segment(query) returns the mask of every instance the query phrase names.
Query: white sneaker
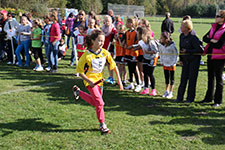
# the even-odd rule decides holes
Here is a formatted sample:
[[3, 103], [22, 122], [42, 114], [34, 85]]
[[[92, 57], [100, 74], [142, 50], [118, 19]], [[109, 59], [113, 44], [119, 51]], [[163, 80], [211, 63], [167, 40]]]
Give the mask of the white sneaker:
[[51, 69], [51, 67], [49, 67], [45, 68], [46, 71], [50, 71]]
[[223, 74], [222, 79], [225, 80], [225, 74]]
[[19, 62], [16, 62], [16, 65], [19, 65]]
[[124, 88], [125, 89], [127, 90], [132, 89], [133, 91], [134, 87], [134, 84], [132, 82], [131, 84]]
[[166, 98], [171, 99], [173, 96], [172, 92], [168, 92], [170, 93], [166, 96]]
[[7, 64], [8, 65], [14, 64], [13, 63], [9, 61]]
[[35, 71], [43, 71], [44, 70], [43, 67], [39, 66], [40, 67], [37, 67]]
[[33, 69], [35, 72], [38, 67], [38, 65], [36, 65], [34, 69], [33, 67]]
[[140, 92], [142, 88], [141, 85], [137, 85], [134, 91], [136, 92]]
[[165, 93], [161, 96], [163, 97], [167, 97], [169, 94], [168, 90], [167, 92], [166, 90]]
[[105, 123], [101, 123], [103, 124], [100, 124], [99, 131], [100, 129], [101, 134], [108, 134], [112, 132], [107, 128], [107, 127]]
[[141, 88], [144, 88], [145, 84], [143, 81], [141, 84]]

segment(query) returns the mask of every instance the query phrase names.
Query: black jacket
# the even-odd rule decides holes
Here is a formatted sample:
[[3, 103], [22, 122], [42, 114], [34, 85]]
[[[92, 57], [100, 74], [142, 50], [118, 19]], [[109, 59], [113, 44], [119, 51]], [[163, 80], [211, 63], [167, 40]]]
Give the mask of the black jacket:
[[174, 24], [172, 20], [168, 18], [164, 19], [166, 20], [163, 20], [161, 27], [161, 32], [165, 32], [165, 31], [170, 33], [171, 35], [174, 31]]
[[180, 50], [185, 49], [186, 51], [186, 53], [185, 54], [180, 56], [180, 60], [183, 61], [192, 61], [192, 59], [201, 58], [201, 54], [203, 53], [204, 49], [202, 45], [200, 44], [202, 43], [198, 38], [197, 36], [191, 34], [191, 33], [190, 31], [188, 35], [184, 35], [184, 34], [183, 32], [180, 36], [180, 41], [179, 46]]

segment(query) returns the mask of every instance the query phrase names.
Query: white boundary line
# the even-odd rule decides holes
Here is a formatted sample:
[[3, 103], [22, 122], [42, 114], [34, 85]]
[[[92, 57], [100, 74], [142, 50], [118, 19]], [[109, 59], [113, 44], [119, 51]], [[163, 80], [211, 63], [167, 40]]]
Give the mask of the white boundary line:
[[38, 88], [36, 87], [50, 86], [56, 84], [64, 82], [62, 81], [58, 81], [54, 82], [46, 83], [40, 85], [30, 86], [29, 86], [26, 88], [22, 89], [12, 90], [6, 92], [2, 92], [1, 91], [0, 96], [13, 93], [22, 92], [27, 91], [31, 89]]

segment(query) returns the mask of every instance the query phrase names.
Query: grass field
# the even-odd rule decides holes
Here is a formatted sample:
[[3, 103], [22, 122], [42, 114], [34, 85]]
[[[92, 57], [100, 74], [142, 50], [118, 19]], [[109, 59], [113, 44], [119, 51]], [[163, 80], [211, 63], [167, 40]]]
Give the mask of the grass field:
[[[135, 149], [168, 150], [172, 149], [181, 150], [221, 150], [225, 149], [225, 114], [224, 105], [216, 110], [209, 105], [202, 105], [195, 103], [191, 104], [181, 103], [177, 104], [172, 102], [174, 99], [169, 100], [161, 97], [164, 91], [164, 85], [163, 68], [159, 65], [155, 68], [156, 87], [159, 95], [155, 97], [145, 96], [139, 95], [130, 91], [119, 91], [119, 86], [104, 85], [104, 94], [106, 123], [112, 132], [111, 135], [101, 136], [98, 130], [98, 123], [95, 112], [95, 108], [87, 104], [81, 98], [77, 103], [73, 99], [71, 89], [74, 84], [80, 85], [81, 89], [86, 91], [81, 79], [74, 76], [75, 72], [75, 67], [68, 66], [70, 55], [70, 50], [68, 50], [65, 60], [59, 61], [59, 71], [56, 75], [44, 72], [35, 72], [30, 68], [19, 68], [15, 66], [9, 66], [4, 63], [0, 63], [0, 150], [17, 149], [82, 149], [130, 149]], [[207, 88], [207, 76], [206, 65], [200, 67], [196, 96], [196, 101], [203, 100]], [[201, 38], [209, 29], [211, 25], [203, 24], [195, 24], [194, 29]], [[175, 75], [175, 81], [174, 98], [176, 98], [176, 94], [180, 79], [181, 67], [178, 66]], [[156, 36], [159, 37], [161, 23], [152, 22], [151, 24]], [[179, 23], [175, 24], [176, 31], [172, 36], [178, 46], [178, 33]], [[106, 70], [104, 77], [107, 78], [108, 74]]]

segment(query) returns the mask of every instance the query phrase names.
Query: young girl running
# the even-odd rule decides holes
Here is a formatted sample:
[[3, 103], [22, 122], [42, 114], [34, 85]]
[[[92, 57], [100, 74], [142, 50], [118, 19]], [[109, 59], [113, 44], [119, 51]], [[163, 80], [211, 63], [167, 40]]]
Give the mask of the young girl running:
[[125, 66], [125, 59], [124, 61], [125, 52], [124, 48], [120, 45], [122, 45], [121, 42], [121, 38], [123, 37], [125, 30], [125, 29], [124, 25], [120, 24], [118, 26], [117, 24], [117, 28], [116, 26], [118, 32], [117, 33], [115, 37], [116, 41], [116, 56], [115, 60], [118, 67], [120, 73], [120, 77], [122, 81], [123, 85], [125, 85], [126, 78], [127, 74]]
[[80, 75], [84, 81], [84, 84], [87, 88], [90, 93], [91, 94], [88, 94], [80, 90], [76, 85], [73, 88], [75, 100], [79, 98], [79, 96], [88, 103], [95, 107], [96, 107], [96, 112], [98, 120], [100, 124], [99, 130], [100, 129], [101, 134], [106, 134], [110, 133], [110, 131], [107, 127], [105, 123], [104, 108], [103, 110], [104, 102], [102, 97], [103, 83], [101, 82], [99, 83], [95, 83], [103, 78], [103, 72], [106, 61], [109, 63], [110, 69], [110, 70], [114, 70], [116, 74], [118, 79], [118, 83], [120, 87], [120, 90], [123, 90], [123, 85], [122, 85], [118, 70], [115, 63], [112, 58], [109, 52], [103, 48], [102, 48], [104, 43], [105, 37], [104, 33], [102, 31], [98, 30], [94, 30], [91, 35], [86, 37], [86, 39], [87, 51], [83, 54], [78, 63], [78, 66], [77, 71]]
[[[159, 51], [162, 55], [160, 57], [161, 62], [163, 65], [165, 80], [166, 86], [166, 90], [164, 94], [161, 96], [164, 97], [169, 98], [169, 99], [173, 97], [173, 94], [172, 94], [174, 86], [174, 74], [176, 69], [177, 57], [177, 49], [174, 42], [172, 40], [169, 33], [167, 32], [163, 32], [161, 35], [160, 40]], [[163, 55], [163, 53], [171, 53], [171, 56], [170, 54], [166, 55], [167, 54]], [[169, 61], [169, 64], [166, 63], [166, 61]]]
[[95, 26], [96, 22], [95, 24], [95, 19], [90, 18], [88, 21], [88, 26], [87, 35], [91, 35], [91, 32], [96, 29]]
[[75, 43], [78, 56], [78, 59], [80, 59], [80, 58], [86, 50], [85, 49], [85, 45], [84, 47], [85, 41], [85, 36], [86, 38], [85, 30], [85, 26], [81, 25], [78, 27], [79, 33], [80, 34], [75, 35]]
[[[151, 35], [151, 32], [146, 28], [138, 27], [137, 30], [138, 39], [142, 39], [138, 41], [138, 46], [133, 46], [134, 48], [134, 50], [142, 48], [143, 52], [143, 64], [144, 80], [145, 84], [144, 89], [140, 94], [149, 94], [149, 95], [153, 96], [157, 95], [157, 93], [155, 87], [155, 79], [153, 73], [157, 62], [158, 56], [157, 51], [158, 53], [158, 49], [156, 44]], [[148, 87], [149, 82], [149, 78], [150, 78], [152, 91], [151, 91], [150, 95], [149, 92], [149, 85]]]
[[[129, 75], [130, 80], [129, 78], [130, 85], [124, 88], [126, 89], [136, 89], [133, 91], [138, 92], [142, 91], [141, 90], [141, 85], [139, 83], [139, 79], [136, 67], [137, 65], [137, 61], [138, 51], [133, 51], [132, 45], [135, 44], [137, 44], [137, 40], [136, 31], [134, 29], [135, 23], [134, 19], [128, 18], [126, 24], [126, 26], [128, 29], [122, 39], [124, 47], [125, 47], [125, 58], [127, 62], [128, 65]], [[133, 80], [133, 76], [134, 74], [137, 85], [136, 88], [134, 86]]]
[[32, 36], [31, 35], [32, 45], [32, 50], [34, 57], [36, 61], [36, 67], [32, 70], [37, 71], [41, 71], [45, 70], [43, 69], [41, 61], [43, 62], [43, 58], [42, 49], [41, 39], [42, 31], [40, 22], [38, 20], [34, 20], [32, 23], [33, 27]]

